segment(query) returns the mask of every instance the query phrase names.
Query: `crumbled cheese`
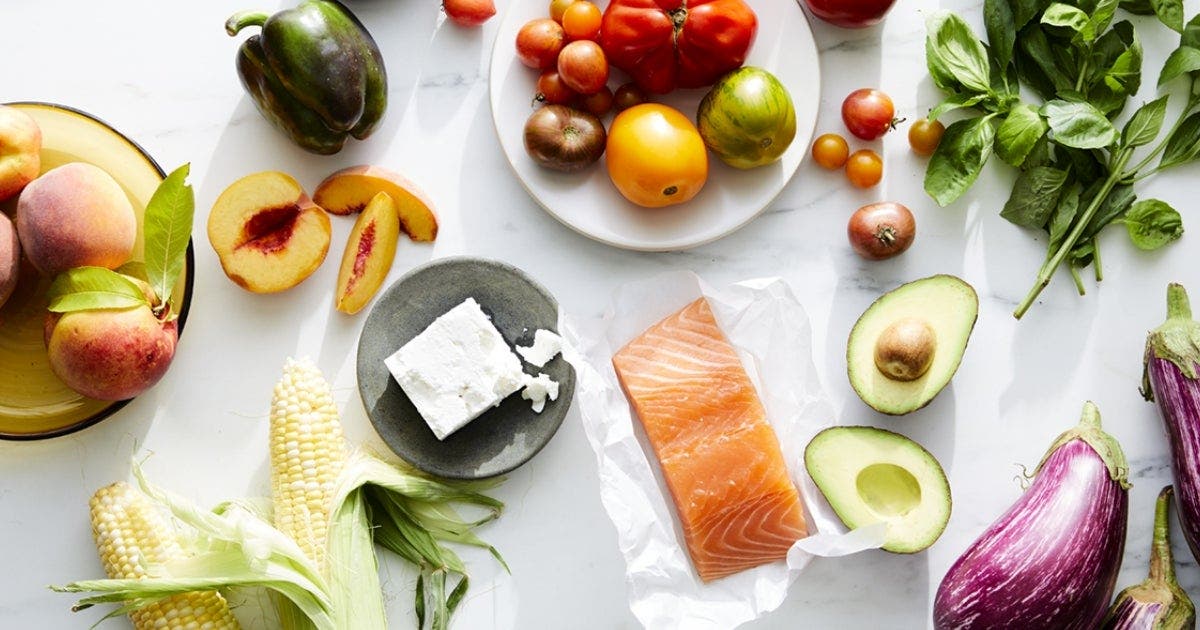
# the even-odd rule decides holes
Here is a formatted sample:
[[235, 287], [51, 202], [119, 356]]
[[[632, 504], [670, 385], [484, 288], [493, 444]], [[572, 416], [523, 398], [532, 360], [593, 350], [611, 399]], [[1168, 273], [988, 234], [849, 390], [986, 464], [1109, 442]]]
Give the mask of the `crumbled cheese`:
[[553, 380], [547, 375], [540, 372], [536, 378], [526, 374], [523, 380], [524, 389], [521, 394], [523, 399], [531, 401], [531, 407], [535, 413], [541, 413], [544, 409], [547, 397], [552, 401], [557, 400], [559, 392], [559, 383]]
[[528, 347], [517, 346], [516, 351], [523, 357], [526, 362], [539, 368], [543, 367], [552, 359], [562, 351], [562, 338], [554, 332], [544, 329], [540, 329], [535, 332], [533, 345]]
[[526, 378], [519, 360], [474, 298], [469, 298], [438, 318], [423, 331], [385, 360], [386, 366], [439, 440], [443, 440], [522, 387]]

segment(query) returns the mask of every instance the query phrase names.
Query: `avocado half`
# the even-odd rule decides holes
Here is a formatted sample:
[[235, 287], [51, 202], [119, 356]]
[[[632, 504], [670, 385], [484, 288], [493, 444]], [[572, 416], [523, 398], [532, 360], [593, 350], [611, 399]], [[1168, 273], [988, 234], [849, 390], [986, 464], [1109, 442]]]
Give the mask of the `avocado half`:
[[[889, 415], [903, 415], [924, 407], [948, 384], [958, 368], [978, 315], [978, 298], [974, 289], [962, 279], [949, 275], [936, 275], [905, 284], [881, 296], [862, 315], [851, 330], [847, 345], [847, 367], [850, 383], [861, 399], [872, 408]], [[921, 376], [907, 381], [891, 378], [876, 366], [875, 351], [882, 333], [894, 324], [903, 320], [916, 320], [926, 323], [937, 340], [931, 363]]]
[[949, 484], [941, 465], [927, 450], [907, 437], [887, 430], [864, 426], [844, 426], [825, 429], [816, 435], [806, 448], [805, 461], [807, 471], [844, 524], [852, 529], [884, 521], [888, 526], [882, 549], [896, 553], [914, 553], [928, 548], [940, 537], [948, 522], [952, 504]]

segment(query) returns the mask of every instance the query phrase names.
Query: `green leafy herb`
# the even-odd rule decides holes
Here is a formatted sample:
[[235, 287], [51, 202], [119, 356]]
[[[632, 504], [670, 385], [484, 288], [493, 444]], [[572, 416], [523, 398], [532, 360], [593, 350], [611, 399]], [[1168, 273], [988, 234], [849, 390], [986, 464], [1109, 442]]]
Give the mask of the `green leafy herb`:
[[1024, 103], [1020, 103], [1009, 111], [1007, 116], [997, 129], [995, 147], [996, 154], [1003, 160], [1013, 166], [1021, 166], [1038, 141], [1046, 133], [1048, 126], [1036, 109]]
[[70, 269], [58, 275], [49, 288], [48, 295], [50, 300], [48, 310], [57, 313], [65, 313], [86, 310], [109, 309], [125, 309], [150, 304], [141, 288], [130, 278], [103, 267], [79, 267]]
[[1200, 156], [1200, 113], [1196, 113], [1185, 119], [1169, 137], [1158, 169], [1164, 169], [1194, 161]]
[[925, 190], [941, 205], [947, 205], [962, 195], [976, 179], [992, 150], [995, 133], [988, 116], [956, 121], [947, 128], [937, 149], [931, 158], [926, 173], [924, 184]]
[[1183, 75], [1200, 70], [1200, 48], [1188, 46], [1181, 46], [1170, 54], [1161, 70], [1157, 84], [1161, 86]]
[[194, 208], [194, 198], [191, 186], [185, 183], [191, 167], [186, 163], [174, 171], [160, 184], [146, 207], [144, 219], [146, 274], [152, 289], [159, 298], [162, 308], [168, 308], [170, 297], [183, 268], [192, 227]]
[[1042, 110], [1053, 133], [1054, 141], [1065, 146], [1084, 149], [1103, 148], [1113, 144], [1117, 138], [1117, 130], [1103, 113], [1090, 103], [1056, 99], [1048, 102], [1043, 106]]
[[1049, 227], [1050, 242], [1052, 246], [1060, 243], [1073, 223], [1079, 209], [1080, 193], [1080, 188], [1079, 184], [1074, 184], [1061, 194], [1050, 220]]
[[1046, 225], [1057, 205], [1061, 191], [1067, 179], [1067, 172], [1047, 166], [1038, 166], [1023, 172], [1014, 183], [1013, 192], [1001, 212], [1001, 217], [1019, 226], [1031, 228], [1040, 228]]
[[984, 47], [975, 37], [970, 28], [959, 16], [948, 12], [940, 12], [930, 17], [927, 23], [927, 64], [936, 84], [943, 89], [950, 89], [956, 85], [978, 92], [988, 92], [990, 88], [990, 72]]
[[984, 0], [984, 19], [990, 45], [989, 51], [998, 68], [1005, 69], [1012, 60], [1016, 37], [1016, 30], [1013, 11], [1008, 0]]
[[1133, 115], [1123, 129], [1121, 142], [1124, 147], [1134, 147], [1143, 146], [1152, 142], [1158, 137], [1165, 117], [1168, 96], [1164, 96], [1144, 105]]
[[1178, 212], [1165, 202], [1155, 199], [1140, 200], [1132, 206], [1123, 219], [1133, 244], [1142, 250], [1155, 250], [1181, 237], [1184, 231], [1181, 218]]
[[1182, 0], [1148, 0], [1154, 13], [1163, 24], [1175, 31], [1183, 33], [1183, 23], [1184, 9]]
[[1051, 4], [1045, 11], [1040, 22], [1050, 26], [1065, 27], [1077, 32], [1081, 31], [1089, 20], [1088, 14], [1080, 9], [1070, 5], [1055, 2]]

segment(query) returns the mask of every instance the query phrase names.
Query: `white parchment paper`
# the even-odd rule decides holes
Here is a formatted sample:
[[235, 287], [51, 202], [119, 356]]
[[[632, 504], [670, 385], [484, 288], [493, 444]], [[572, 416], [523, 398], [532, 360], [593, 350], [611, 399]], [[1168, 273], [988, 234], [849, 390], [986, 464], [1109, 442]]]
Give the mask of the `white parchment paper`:
[[[820, 385], [812, 359], [812, 336], [808, 317], [788, 285], [779, 278], [750, 280], [721, 288], [710, 286], [690, 272], [676, 272], [621, 287], [599, 327], [585, 331], [565, 317], [559, 324], [565, 340], [564, 356], [578, 372], [576, 402], [581, 410], [585, 431], [597, 457], [603, 505], [617, 530], [619, 547], [624, 557], [631, 610], [647, 629], [730, 629], [779, 607], [789, 586], [814, 555], [839, 556], [880, 546], [885, 528], [882, 524], [847, 532], [803, 469], [803, 449], [818, 431], [834, 424], [833, 410]], [[778, 436], [790, 475], [800, 491], [813, 534], [792, 546], [787, 559], [704, 584], [693, 570], [664, 480], [639, 422], [634, 418], [611, 365], [611, 355], [643, 331], [702, 296], [708, 299], [720, 327], [737, 351], [767, 411], [768, 419]]]

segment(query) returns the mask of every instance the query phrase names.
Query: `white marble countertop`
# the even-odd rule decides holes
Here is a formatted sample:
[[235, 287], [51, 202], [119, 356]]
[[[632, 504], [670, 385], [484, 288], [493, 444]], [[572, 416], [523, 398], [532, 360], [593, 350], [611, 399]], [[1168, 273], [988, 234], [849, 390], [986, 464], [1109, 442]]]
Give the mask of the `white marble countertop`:
[[[309, 188], [334, 169], [363, 162], [384, 164], [418, 181], [438, 204], [442, 234], [432, 247], [402, 242], [391, 277], [431, 258], [461, 253], [496, 258], [522, 267], [545, 284], [575, 318], [599, 318], [615, 286], [665, 270], [692, 269], [714, 283], [777, 274], [791, 282], [813, 319], [817, 365], [843, 424], [874, 424], [903, 432], [929, 447], [948, 470], [954, 495], [954, 512], [944, 536], [928, 552], [907, 556], [876, 551], [810, 565], [779, 610], [748, 626], [756, 628], [918, 628], [928, 626], [933, 592], [952, 560], [1020, 494], [1019, 465], [1034, 466], [1055, 435], [1074, 423], [1085, 398], [1098, 402], [1109, 430], [1123, 443], [1132, 468], [1131, 519], [1120, 588], [1144, 577], [1153, 498], [1170, 477], [1165, 440], [1156, 411], [1137, 394], [1144, 331], [1162, 322], [1166, 282], [1181, 281], [1200, 294], [1194, 235], [1159, 253], [1135, 251], [1118, 225], [1103, 234], [1106, 280], [1079, 299], [1066, 275], [1059, 276], [1022, 323], [1009, 314], [1032, 283], [1044, 244], [998, 217], [1013, 172], [990, 164], [970, 194], [950, 208], [938, 209], [920, 189], [924, 162], [911, 154], [902, 133], [875, 144], [885, 155], [886, 181], [870, 191], [856, 191], [841, 177], [805, 164], [769, 211], [736, 234], [696, 250], [666, 254], [636, 254], [593, 243], [555, 222], [527, 196], [503, 159], [488, 112], [486, 75], [497, 19], [476, 31], [447, 25], [435, 2], [352, 1], [384, 50], [391, 83], [389, 114], [376, 136], [329, 158], [304, 154], [267, 125], [240, 88], [232, 65], [237, 42], [225, 36], [221, 23], [234, 10], [286, 4], [220, 0], [181, 2], [56, 0], [0, 4], [5, 46], [0, 99], [66, 103], [96, 114], [141, 143], [166, 169], [190, 160], [197, 197], [195, 299], [175, 363], [161, 384], [100, 425], [57, 440], [0, 444], [0, 627], [79, 628], [98, 620], [97, 612], [70, 613], [71, 596], [48, 592], [45, 585], [101, 575], [87, 523], [87, 498], [98, 486], [126, 477], [131, 454], [149, 452], [148, 473], [159, 483], [204, 502], [267, 491], [266, 414], [272, 385], [286, 355], [311, 354], [332, 381], [352, 440], [377, 442], [354, 385], [354, 347], [364, 316], [346, 317], [332, 311], [336, 256], [300, 287], [276, 296], [251, 295], [225, 279], [203, 233], [208, 210], [221, 189], [242, 175], [271, 168], [291, 173]], [[633, 628], [614, 529], [601, 508], [593, 456], [574, 409], [549, 447], [497, 490], [509, 510], [482, 534], [504, 553], [513, 571], [509, 578], [482, 561], [456, 628]], [[854, 396], [845, 376], [843, 344], [854, 319], [883, 289], [933, 273], [957, 273], [976, 286], [982, 300], [978, 325], [954, 384], [924, 410], [897, 420], [873, 413]], [[815, 22], [823, 80], [819, 131], [843, 131], [838, 112], [842, 96], [861, 86], [881, 87], [895, 99], [900, 116], [919, 116], [939, 98], [924, 69], [923, 14], [940, 7], [957, 10], [978, 27], [981, 10], [973, 0], [901, 0], [883, 26], [854, 32]], [[856, 258], [844, 240], [845, 221], [855, 207], [884, 198], [912, 206], [920, 224], [916, 245], [898, 260], [871, 264]], [[1177, 206], [1191, 229], [1200, 230], [1193, 196], [1196, 167], [1161, 175], [1140, 188]], [[393, 628], [412, 627], [412, 574], [390, 559], [383, 568]], [[1143, 19], [1148, 76], [1153, 76], [1176, 39]], [[1177, 535], [1181, 582], [1200, 597], [1200, 571]], [[348, 236], [351, 221], [333, 221], [335, 253]]]

